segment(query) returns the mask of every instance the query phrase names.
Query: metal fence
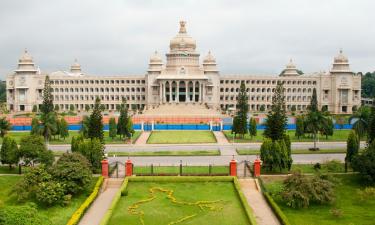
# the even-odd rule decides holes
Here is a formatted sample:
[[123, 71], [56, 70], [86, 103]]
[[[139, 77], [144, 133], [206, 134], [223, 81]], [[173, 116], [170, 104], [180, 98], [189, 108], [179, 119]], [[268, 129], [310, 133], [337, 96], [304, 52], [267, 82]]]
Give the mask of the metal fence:
[[151, 165], [141, 166], [133, 165], [133, 174], [140, 176], [229, 176], [229, 165], [223, 166], [215, 165], [211, 164], [207, 165], [190, 165], [184, 164], [172, 165], [168, 166], [157, 164], [149, 164]]

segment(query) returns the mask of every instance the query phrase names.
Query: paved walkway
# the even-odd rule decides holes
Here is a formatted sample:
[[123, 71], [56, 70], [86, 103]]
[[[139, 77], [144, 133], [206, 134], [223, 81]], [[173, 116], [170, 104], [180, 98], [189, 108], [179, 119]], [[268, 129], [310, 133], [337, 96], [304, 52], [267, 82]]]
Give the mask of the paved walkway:
[[101, 192], [84, 215], [79, 224], [80, 225], [99, 225], [101, 220], [110, 206], [115, 195], [120, 188], [123, 181], [123, 179], [110, 178], [108, 181], [107, 186], [103, 192]]
[[227, 139], [223, 133], [224, 132], [219, 131], [215, 131], [213, 132], [214, 134], [218, 144], [228, 144], [228, 140]]
[[239, 179], [240, 185], [243, 192], [249, 204], [253, 211], [257, 221], [259, 225], [280, 225], [280, 224], [277, 218], [261, 193], [257, 189], [256, 184], [254, 179], [250, 178], [248, 179]]
[[151, 133], [152, 132], [146, 131], [142, 132], [141, 134], [135, 143], [137, 145], [143, 145], [147, 144], [147, 141]]

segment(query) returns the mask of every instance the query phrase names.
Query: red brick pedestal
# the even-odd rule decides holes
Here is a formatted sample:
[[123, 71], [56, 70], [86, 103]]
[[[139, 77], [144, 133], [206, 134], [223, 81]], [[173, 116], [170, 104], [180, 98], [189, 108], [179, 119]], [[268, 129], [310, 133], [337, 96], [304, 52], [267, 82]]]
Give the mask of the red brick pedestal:
[[102, 175], [104, 178], [108, 178], [109, 172], [108, 165], [108, 161], [109, 160], [105, 159], [101, 161], [102, 167]]
[[237, 174], [237, 164], [236, 160], [232, 159], [230, 162], [230, 176], [236, 176]]
[[254, 162], [254, 177], [259, 177], [261, 172], [261, 161], [257, 158]]
[[126, 162], [125, 167], [126, 171], [125, 175], [128, 176], [132, 176], [133, 172], [133, 164], [129, 158]]

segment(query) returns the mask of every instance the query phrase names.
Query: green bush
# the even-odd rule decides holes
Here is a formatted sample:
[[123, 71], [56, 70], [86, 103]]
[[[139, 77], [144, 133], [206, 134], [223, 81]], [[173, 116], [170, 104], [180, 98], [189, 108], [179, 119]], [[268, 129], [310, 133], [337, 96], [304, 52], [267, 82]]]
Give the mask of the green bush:
[[284, 186], [283, 191], [281, 194], [283, 199], [289, 207], [296, 208], [306, 208], [311, 204], [309, 203], [324, 204], [331, 203], [334, 199], [334, 194], [333, 183], [327, 179], [323, 179], [324, 176], [317, 175], [311, 176], [303, 176], [300, 172], [296, 172], [287, 178], [284, 182]]
[[61, 183], [54, 181], [50, 180], [52, 181], [43, 182], [39, 184], [37, 188], [35, 193], [37, 202], [40, 204], [49, 206], [58, 203], [62, 203], [64, 199], [65, 194], [64, 193], [65, 191], [63, 186]]
[[0, 208], [0, 224], [3, 225], [52, 225], [52, 223], [48, 218], [48, 217], [40, 215], [35, 204], [30, 203], [25, 205], [17, 206], [7, 206]]
[[373, 142], [362, 152], [364, 153], [355, 156], [352, 161], [352, 168], [360, 173], [363, 180], [365, 182], [369, 184], [375, 184], [375, 142]]
[[338, 160], [329, 160], [331, 161], [327, 161], [325, 164], [326, 167], [328, 172], [338, 172], [342, 171], [343, 166], [342, 163]]
[[66, 194], [76, 194], [86, 189], [89, 185], [91, 181], [92, 174], [88, 160], [85, 157], [78, 153], [64, 153], [59, 159], [50, 171], [54, 179], [61, 183], [64, 187]]

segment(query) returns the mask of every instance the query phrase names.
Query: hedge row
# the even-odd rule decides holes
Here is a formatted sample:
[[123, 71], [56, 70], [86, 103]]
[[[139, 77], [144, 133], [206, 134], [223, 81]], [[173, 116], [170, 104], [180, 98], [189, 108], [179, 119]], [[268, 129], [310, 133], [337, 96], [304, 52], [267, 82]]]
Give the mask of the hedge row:
[[113, 199], [111, 204], [104, 216], [100, 222], [100, 225], [104, 225], [108, 224], [109, 221], [112, 216], [114, 208], [115, 209], [117, 205], [117, 204], [121, 197], [121, 193], [126, 190], [128, 184], [129, 178], [125, 178], [124, 183], [122, 185], [120, 189], [116, 194]]
[[286, 216], [268, 192], [264, 185], [263, 180], [260, 178], [258, 178], [260, 186], [262, 190], [263, 195], [268, 203], [272, 210], [275, 214], [279, 220], [279, 222], [283, 225], [291, 225], [287, 217]]
[[255, 225], [257, 224], [256, 220], [253, 214], [253, 212], [248, 203], [246, 198], [243, 193], [240, 187], [240, 185], [238, 181], [237, 177], [233, 177], [233, 183], [238, 195], [244, 209], [249, 220], [250, 224]]
[[68, 222], [67, 225], [74, 225], [78, 224], [80, 220], [85, 212], [96, 198], [98, 194], [104, 179], [102, 176], [100, 176], [91, 194], [90, 195], [84, 202], [74, 213]]

